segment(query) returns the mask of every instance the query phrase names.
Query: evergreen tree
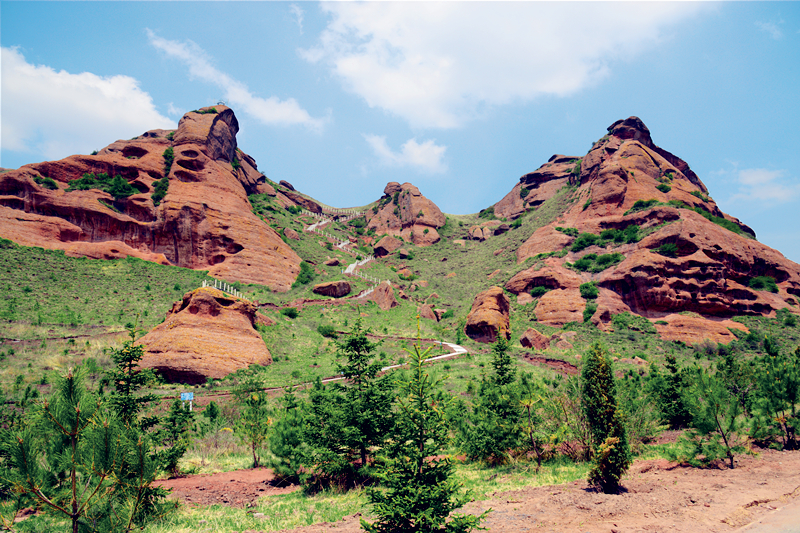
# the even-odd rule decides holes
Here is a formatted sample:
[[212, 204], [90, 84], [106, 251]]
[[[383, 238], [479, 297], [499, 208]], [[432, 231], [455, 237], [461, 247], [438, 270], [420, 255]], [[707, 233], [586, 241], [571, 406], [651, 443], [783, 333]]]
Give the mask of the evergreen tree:
[[734, 454], [743, 452], [743, 422], [739, 416], [741, 412], [740, 404], [733, 397], [720, 378], [701, 367], [696, 367], [693, 390], [697, 398], [697, 404], [692, 423], [692, 429], [685, 434], [682, 443], [689, 446], [688, 462], [695, 464], [706, 464], [723, 457], [729, 460], [730, 468], [734, 468]]
[[261, 462], [258, 453], [267, 440], [271, 420], [268, 415], [268, 405], [266, 393], [262, 391], [262, 385], [257, 381], [248, 381], [239, 390], [237, 395], [242, 406], [236, 425], [236, 432], [242, 442], [250, 447], [253, 458], [253, 468], [258, 468]]
[[137, 333], [138, 315], [135, 323], [125, 324], [129, 334], [129, 340], [125, 341], [121, 349], [112, 349], [111, 358], [116, 366], [105, 374], [109, 381], [114, 384], [115, 390], [110, 394], [109, 403], [112, 408], [125, 425], [146, 430], [158, 423], [158, 417], [147, 417], [140, 419], [139, 415], [146, 406], [159, 398], [154, 394], [141, 394], [141, 389], [156, 380], [154, 372], [150, 369], [139, 368], [139, 363], [144, 355], [144, 346], [135, 344]]
[[767, 353], [758, 362], [759, 371], [756, 376], [757, 388], [755, 403], [756, 407], [751, 434], [754, 438], [765, 439], [780, 435], [783, 449], [794, 449], [796, 445], [795, 436], [798, 419], [796, 406], [800, 400], [800, 361], [798, 357], [780, 353], [780, 348], [774, 340], [765, 337], [764, 347]]
[[672, 429], [687, 427], [692, 420], [692, 410], [691, 403], [686, 394], [690, 381], [685, 371], [679, 368], [676, 357], [672, 354], [667, 354], [665, 366], [666, 373], [662, 374], [654, 364], [651, 370], [649, 381], [649, 388], [656, 395], [658, 406], [666, 421]]
[[386, 457], [377, 475], [387, 489], [368, 489], [367, 495], [377, 516], [376, 521], [370, 524], [362, 519], [361, 525], [368, 533], [428, 533], [439, 532], [458, 533], [471, 531], [479, 526], [486, 513], [480, 516], [451, 513], [470, 500], [467, 494], [459, 494], [461, 487], [452, 479], [453, 467], [448, 458], [438, 458], [446, 449], [448, 438], [448, 423], [445, 412], [448, 399], [434, 391], [437, 385], [426, 372], [424, 362], [431, 351], [430, 347], [422, 353], [418, 344], [414, 344], [413, 351], [409, 351], [411, 368], [409, 377], [401, 383], [397, 405], [397, 419], [393, 437], [384, 452]]
[[594, 466], [590, 472], [588, 481], [592, 484], [598, 486], [607, 494], [619, 492], [619, 481], [630, 465], [631, 459], [623, 415], [617, 404], [615, 383], [611, 365], [606, 353], [602, 346], [595, 344], [587, 353], [581, 376], [582, 393], [581, 397], [584, 410], [591, 429]]
[[272, 454], [268, 464], [273, 470], [277, 479], [285, 483], [298, 483], [303, 472], [304, 457], [307, 452], [308, 445], [303, 441], [303, 428], [305, 424], [305, 406], [296, 399], [293, 389], [289, 388], [285, 392], [281, 399], [282, 409], [269, 436], [269, 447]]
[[305, 419], [303, 439], [309, 446], [304, 455], [305, 464], [315, 475], [315, 481], [321, 485], [334, 484], [342, 488], [363, 482], [369, 477], [370, 455], [373, 449], [381, 447], [393, 423], [393, 417], [391, 409], [392, 391], [388, 379], [377, 376], [382, 366], [374, 354], [377, 344], [368, 340], [368, 330], [364, 330], [359, 318], [348, 334], [337, 344], [339, 356], [346, 358], [346, 363], [337, 365], [339, 372], [346, 380], [345, 384], [337, 383], [325, 388], [318, 379], [309, 395], [309, 411]]
[[163, 448], [157, 455], [161, 467], [173, 476], [177, 476], [180, 472], [178, 465], [180, 459], [189, 447], [191, 430], [194, 419], [194, 413], [188, 410], [180, 399], [176, 398], [171, 405], [167, 416], [163, 421], [157, 432], [157, 436]]
[[476, 403], [469, 418], [461, 427], [460, 435], [461, 447], [468, 457], [473, 460], [483, 460], [490, 464], [504, 464], [509, 458], [509, 452], [517, 448], [522, 434], [519, 392], [516, 386], [516, 368], [513, 358], [508, 354], [509, 346], [505, 339], [499, 338], [492, 346], [493, 355], [492, 364], [495, 373], [483, 379]]
[[70, 370], [57, 381], [54, 396], [37, 405], [18, 431], [5, 432], [2, 437], [2, 477], [18, 496], [20, 501], [39, 506], [45, 511], [68, 519], [73, 533], [130, 531], [166, 509], [166, 504], [153, 496], [149, 490], [158, 468], [151, 458], [147, 438], [135, 438], [131, 429], [127, 427], [93, 395], [86, 390], [82, 372]]

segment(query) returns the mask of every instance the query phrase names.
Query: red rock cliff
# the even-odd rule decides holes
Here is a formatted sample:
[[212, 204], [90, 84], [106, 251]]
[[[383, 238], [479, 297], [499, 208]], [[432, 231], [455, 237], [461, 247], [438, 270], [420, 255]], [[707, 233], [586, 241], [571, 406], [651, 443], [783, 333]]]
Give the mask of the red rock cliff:
[[[733, 338], [722, 323], [733, 315], [768, 315], [783, 307], [800, 312], [800, 266], [755, 239], [754, 232], [738, 220], [721, 212], [700, 180], [684, 161], [655, 145], [646, 126], [636, 116], [613, 123], [584, 158], [556, 156], [535, 172], [527, 175], [495, 207], [496, 216], [517, 217], [541, 204], [563, 187], [570, 185], [571, 204], [555, 222], [539, 229], [516, 251], [519, 263], [534, 257], [531, 267], [518, 273], [506, 285], [506, 289], [518, 295], [540, 285], [552, 290], [543, 296], [536, 310], [538, 320], [556, 325], [581, 318], [584, 302], [579, 293], [578, 284], [593, 281], [601, 287], [593, 322], [608, 328], [612, 314], [628, 311], [659, 321], [680, 323], [683, 333], [678, 336], [659, 323], [661, 335], [689, 340]], [[605, 240], [579, 251], [571, 251], [577, 233], [600, 235], [604, 230], [623, 230], [630, 226], [638, 226], [638, 240]], [[603, 270], [580, 270], [573, 263], [590, 254], [622, 253], [622, 261]], [[749, 280], [762, 275], [774, 277], [779, 289], [776, 293], [749, 288]], [[692, 325], [672, 318], [685, 310], [702, 316]], [[535, 256], [553, 252], [560, 254], [546, 259]], [[669, 244], [667, 253], [658, 252]]]
[[[58, 161], [33, 164], [0, 175], [0, 235], [23, 245], [65, 250], [68, 255], [111, 259], [130, 255], [159, 263], [209, 271], [212, 276], [248, 283], [259, 283], [280, 291], [288, 290], [299, 271], [300, 257], [252, 212], [246, 195], [258, 192], [277, 194], [256, 167], [255, 160], [237, 149], [238, 122], [232, 110], [224, 106], [215, 106], [216, 113], [207, 108], [185, 114], [175, 131], [155, 130], [128, 141], [117, 141], [93, 156], [77, 155]], [[86, 173], [120, 175], [139, 192], [118, 201], [109, 194], [98, 189], [66, 192], [69, 183]], [[164, 151], [171, 147], [174, 152], [174, 162], [169, 173], [169, 189], [157, 207], [151, 197], [157, 180], [161, 179], [164, 169]], [[44, 177], [53, 179], [57, 188], [47, 188]]]

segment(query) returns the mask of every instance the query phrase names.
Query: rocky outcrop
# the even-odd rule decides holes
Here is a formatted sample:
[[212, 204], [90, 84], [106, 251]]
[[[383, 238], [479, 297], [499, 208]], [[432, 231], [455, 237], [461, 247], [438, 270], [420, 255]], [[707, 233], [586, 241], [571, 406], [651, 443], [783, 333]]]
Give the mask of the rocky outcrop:
[[390, 282], [384, 281], [375, 288], [367, 297], [367, 299], [376, 303], [381, 310], [388, 310], [399, 305], [395, 297], [393, 288]]
[[164, 322], [156, 327], [138, 341], [145, 347], [145, 355], [140, 362], [140, 367], [153, 369], [168, 381], [190, 384], [203, 384], [209, 379], [221, 379], [230, 373], [253, 364], [266, 365], [272, 362], [270, 354], [255, 326], [257, 320], [257, 308], [250, 302], [230, 297], [215, 288], [199, 288], [186, 294], [180, 302], [176, 302]]
[[502, 288], [495, 286], [478, 294], [474, 299], [471, 310], [466, 319], [465, 334], [477, 342], [486, 343], [494, 343], [498, 337], [504, 337], [507, 341], [510, 337], [509, 315], [510, 303]]
[[[278, 234], [252, 213], [247, 194], [265, 191], [268, 185], [252, 159], [237, 148], [236, 137], [239, 126], [233, 111], [223, 105], [185, 114], [175, 131], [155, 130], [128, 141], [117, 141], [92, 156], [77, 155], [58, 161], [33, 164], [0, 175], [0, 235], [23, 245], [65, 250], [68, 255], [108, 259], [132, 256], [159, 263], [209, 271], [211, 275], [233, 281], [266, 285], [277, 291], [288, 290], [299, 271], [300, 259]], [[70, 183], [88, 173], [121, 176], [136, 192], [126, 198], [118, 198], [98, 189], [66, 191]], [[165, 166], [164, 153], [169, 147], [174, 151], [174, 161], [168, 175], [169, 187], [166, 195], [156, 207], [152, 198], [156, 181], [162, 178]]]
[[441, 239], [436, 229], [443, 227], [447, 219], [435, 204], [421, 194], [418, 188], [409, 183], [400, 184], [395, 182], [391, 182], [384, 188], [384, 195], [373, 209], [367, 212], [367, 229], [374, 229], [377, 235], [386, 234], [393, 236], [400, 236], [407, 241], [412, 242], [418, 246], [428, 246], [434, 244]]
[[388, 235], [384, 237], [373, 246], [373, 254], [377, 257], [384, 257], [392, 253], [400, 248], [402, 244], [396, 237]]
[[557, 191], [567, 184], [581, 158], [561, 155], [553, 155], [550, 160], [534, 172], [524, 175], [510, 192], [494, 206], [495, 217], [501, 218], [514, 219], [525, 213], [529, 209], [534, 209], [556, 194]]
[[538, 331], [532, 328], [528, 328], [519, 339], [520, 343], [523, 347], [538, 350], [545, 350], [549, 348], [550, 344], [550, 338], [542, 334]]
[[741, 323], [729, 320], [711, 320], [698, 316], [679, 314], [671, 314], [660, 317], [655, 323], [655, 327], [661, 337], [667, 340], [681, 341], [687, 344], [696, 344], [708, 341], [717, 344], [726, 344], [737, 339], [731, 331], [732, 328], [746, 334], [750, 331]]
[[[504, 288], [519, 296], [540, 285], [552, 290], [541, 297], [535, 311], [538, 320], [555, 326], [581, 319], [585, 303], [578, 290], [580, 284], [592, 281], [601, 289], [592, 321], [607, 331], [613, 315], [628, 311], [651, 319], [687, 311], [698, 313], [691, 325], [697, 332], [685, 325], [657, 328], [663, 337], [694, 342], [700, 337], [703, 323], [712, 337], [724, 343], [734, 338], [718, 327], [721, 321], [736, 315], [770, 315], [783, 307], [798, 311], [797, 302], [800, 291], [800, 266], [755, 239], [752, 230], [738, 220], [721, 212], [702, 182], [683, 160], [655, 145], [646, 126], [636, 116], [615, 122], [584, 158], [556, 156], [535, 172], [525, 176], [505, 198], [494, 206], [495, 216], [512, 218], [538, 206], [567, 184], [576, 187], [566, 208], [553, 222], [538, 229], [517, 250], [518, 263], [535, 258], [531, 266], [515, 275]], [[588, 254], [600, 255], [618, 253], [623, 261], [613, 261], [607, 269], [581, 270], [569, 266]], [[777, 280], [778, 293], [749, 288], [750, 279], [765, 275]], [[584, 233], [607, 236], [587, 248], [572, 250], [577, 235]], [[620, 234], [628, 228], [628, 238]]]
[[420, 318], [426, 319], [438, 322], [439, 318], [435, 312], [432, 304], [424, 304], [417, 307], [417, 312]]
[[343, 281], [335, 281], [318, 284], [313, 287], [313, 292], [317, 294], [338, 298], [344, 297], [352, 291], [351, 286], [347, 281]]

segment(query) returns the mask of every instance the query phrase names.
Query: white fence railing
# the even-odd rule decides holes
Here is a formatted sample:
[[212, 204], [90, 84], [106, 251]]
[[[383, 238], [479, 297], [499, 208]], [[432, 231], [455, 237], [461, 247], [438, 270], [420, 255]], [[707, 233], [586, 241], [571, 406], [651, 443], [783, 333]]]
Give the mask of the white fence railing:
[[212, 281], [207, 280], [203, 280], [202, 285], [203, 288], [208, 287], [212, 287], [242, 299], [246, 299], [241, 292], [237, 290], [231, 285], [223, 281], [212, 278]]

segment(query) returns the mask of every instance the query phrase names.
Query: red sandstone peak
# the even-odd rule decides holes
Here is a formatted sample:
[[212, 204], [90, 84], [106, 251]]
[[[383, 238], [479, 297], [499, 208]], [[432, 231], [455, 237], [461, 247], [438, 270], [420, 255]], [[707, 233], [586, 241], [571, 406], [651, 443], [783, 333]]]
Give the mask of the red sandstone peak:
[[[236, 137], [239, 126], [233, 111], [225, 106], [214, 106], [185, 114], [175, 131], [154, 130], [127, 141], [116, 141], [94, 155], [74, 155], [61, 160], [28, 165], [0, 175], [0, 235], [23, 245], [65, 250], [68, 255], [107, 259], [131, 256], [160, 263], [210, 271], [211, 275], [234, 281], [263, 284], [279, 291], [288, 290], [299, 271], [300, 258], [272, 229], [252, 213], [247, 195], [258, 192], [277, 194], [258, 170], [254, 159], [237, 148]], [[69, 183], [88, 173], [122, 176], [137, 192], [126, 198], [117, 198], [99, 189], [67, 191]], [[157, 206], [152, 198], [157, 181], [162, 178], [165, 166], [164, 151], [173, 149], [174, 161], [168, 175], [169, 187], [166, 195]]]
[[384, 194], [375, 207], [367, 212], [367, 227], [375, 229], [378, 235], [385, 234], [402, 238], [413, 243], [418, 246], [428, 246], [434, 244], [440, 240], [440, 236], [436, 230], [444, 225], [446, 221], [444, 214], [434, 203], [421, 194], [417, 187], [409, 183], [400, 184], [396, 182], [389, 182], [384, 190]]
[[[509, 194], [494, 206], [495, 217], [517, 218], [535, 209], [569, 185], [570, 205], [554, 222], [538, 229], [517, 251], [518, 262], [544, 254], [559, 254], [536, 262], [516, 275], [504, 287], [518, 296], [539, 285], [551, 290], [541, 297], [535, 311], [538, 321], [554, 325], [582, 319], [587, 303], [578, 290], [581, 283], [595, 282], [600, 288], [592, 321], [608, 330], [612, 315], [629, 311], [659, 323], [659, 331], [666, 337], [695, 342], [708, 338], [722, 342], [732, 340], [728, 318], [737, 315], [768, 315], [786, 307], [797, 312], [800, 298], [800, 266], [755, 239], [752, 229], [719, 209], [703, 183], [683, 160], [654, 144], [648, 127], [637, 116], [614, 122], [584, 157], [555, 156], [535, 171], [522, 177]], [[579, 233], [599, 235], [606, 230], [621, 230], [636, 225], [640, 237], [635, 240], [600, 240], [598, 244], [574, 251], [572, 245]], [[574, 266], [583, 257], [617, 253], [622, 261], [598, 272]], [[775, 293], [748, 287], [749, 280], [760, 275], [775, 278], [779, 291]], [[694, 320], [678, 320], [684, 310], [698, 314]], [[659, 253], [666, 244], [669, 253]]]

